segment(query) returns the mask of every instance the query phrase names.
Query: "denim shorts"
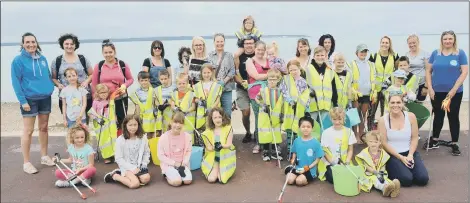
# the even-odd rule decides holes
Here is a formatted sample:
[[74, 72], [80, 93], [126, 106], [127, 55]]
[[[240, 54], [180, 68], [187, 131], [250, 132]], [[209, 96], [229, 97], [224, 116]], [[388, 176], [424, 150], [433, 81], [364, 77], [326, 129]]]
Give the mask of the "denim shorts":
[[[67, 120], [67, 127], [69, 128], [73, 128], [71, 127], [75, 126], [76, 122], [76, 120], [74, 121], [68, 119], [70, 118], [66, 118]], [[82, 119], [81, 123], [84, 124], [86, 124], [86, 119]]]
[[27, 101], [30, 107], [30, 111], [24, 111], [21, 105], [20, 106], [20, 110], [23, 117], [34, 117], [38, 115], [39, 114], [50, 114], [51, 112], [51, 96], [50, 96], [43, 99], [35, 100], [27, 99]]

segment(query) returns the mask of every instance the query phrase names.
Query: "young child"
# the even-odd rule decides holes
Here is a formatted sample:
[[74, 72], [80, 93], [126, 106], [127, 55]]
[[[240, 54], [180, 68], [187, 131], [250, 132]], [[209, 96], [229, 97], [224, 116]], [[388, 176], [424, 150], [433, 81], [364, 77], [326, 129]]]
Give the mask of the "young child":
[[391, 92], [401, 92], [404, 96], [404, 100], [405, 102], [410, 101], [414, 101], [416, 98], [416, 93], [412, 91], [407, 88], [408, 87], [404, 85], [406, 76], [406, 72], [404, 70], [398, 69], [393, 74], [394, 83], [384, 91], [385, 101], [385, 109], [388, 113], [389, 108], [388, 103], [388, 98]]
[[137, 188], [146, 184], [150, 181], [150, 175], [147, 167], [150, 160], [150, 151], [147, 138], [144, 134], [139, 115], [128, 114], [123, 121], [123, 135], [116, 139], [115, 152], [115, 158], [119, 168], [104, 175], [104, 183], [119, 182], [132, 189]]
[[285, 62], [282, 58], [279, 57], [279, 49], [278, 44], [274, 41], [273, 40], [272, 44], [267, 45], [267, 50], [266, 52], [269, 64], [269, 67], [274, 68], [278, 70], [283, 74], [281, 75], [287, 75], [288, 73], [287, 68]]
[[345, 59], [343, 55], [343, 54], [337, 52], [334, 56], [333, 59], [335, 75], [335, 84], [337, 89], [338, 99], [338, 106], [343, 108], [346, 109], [346, 108], [352, 99], [352, 93], [351, 88], [353, 80], [352, 77], [352, 73], [345, 65]]
[[412, 92], [414, 92], [416, 95], [419, 86], [418, 84], [418, 80], [417, 76], [410, 72], [410, 65], [409, 58], [406, 56], [401, 56], [398, 60], [398, 69], [400, 69], [406, 72], [405, 86]]
[[243, 23], [242, 26], [239, 31], [238, 31], [234, 34], [236, 35], [238, 40], [237, 41], [238, 49], [236, 53], [234, 54], [234, 58], [236, 58], [241, 55], [244, 51], [243, 45], [244, 39], [246, 36], [250, 35], [250, 36], [255, 38], [255, 42], [261, 39], [262, 34], [255, 25], [255, 21], [251, 15], [243, 19]]
[[357, 141], [354, 134], [351, 129], [344, 126], [346, 116], [344, 108], [338, 107], [334, 107], [329, 112], [331, 120], [334, 125], [327, 129], [322, 133], [321, 142], [322, 147], [325, 155], [322, 159], [319, 164], [319, 179], [323, 181], [326, 180], [333, 184], [333, 176], [332, 172], [331, 167], [337, 164], [350, 164], [351, 160], [353, 156], [353, 146]]
[[170, 101], [171, 108], [175, 114], [175, 112], [180, 112], [184, 113], [185, 124], [184, 125], [184, 131], [191, 135], [193, 142], [194, 138], [195, 122], [195, 112], [196, 108], [195, 97], [194, 93], [188, 86], [188, 76], [184, 73], [180, 73], [176, 79], [177, 83], [177, 90], [172, 93]]
[[64, 125], [69, 128], [76, 125], [75, 123], [79, 124], [84, 123], [86, 124], [86, 116], [85, 114], [87, 102], [87, 96], [88, 91], [84, 88], [79, 85], [78, 80], [78, 74], [76, 68], [70, 67], [64, 71], [64, 75], [69, 83], [66, 87], [61, 90], [59, 95], [62, 100], [62, 107], [63, 111]]
[[197, 104], [196, 121], [196, 128], [200, 133], [204, 132], [206, 122], [206, 118], [207, 112], [209, 112], [211, 108], [216, 107], [220, 107], [220, 98], [222, 93], [223, 87], [215, 81], [214, 68], [211, 64], [207, 63], [202, 66], [201, 71], [201, 82], [197, 83], [194, 87], [194, 94], [196, 99], [195, 100]]
[[201, 169], [209, 183], [214, 183], [218, 180], [225, 185], [235, 172], [236, 166], [236, 156], [235, 147], [232, 143], [233, 137], [233, 130], [229, 119], [221, 107], [215, 107], [209, 111], [207, 118], [206, 129], [203, 134], [203, 138], [205, 146], [205, 155]]
[[115, 109], [115, 105], [114, 100], [118, 92], [109, 96], [109, 89], [106, 85], [102, 84], [98, 84], [95, 89], [94, 100], [91, 108], [88, 113], [90, 117], [93, 121], [93, 126], [98, 144], [98, 147], [105, 164], [111, 163], [114, 155], [114, 141], [117, 135], [117, 129]]
[[175, 89], [174, 85], [171, 84], [170, 77], [170, 73], [166, 70], [161, 70], [159, 73], [159, 79], [162, 84], [156, 88], [155, 93], [156, 100], [155, 101], [158, 111], [157, 116], [156, 127], [157, 133], [156, 137], [160, 137], [161, 133], [167, 131], [171, 120], [172, 113], [169, 102], [170, 102], [172, 93]]
[[282, 130], [286, 132], [287, 138], [287, 150], [290, 154], [291, 143], [297, 134], [299, 125], [298, 127], [297, 123], [299, 118], [303, 115], [306, 110], [306, 107], [308, 107], [309, 97], [310, 92], [306, 80], [300, 76], [301, 72], [301, 66], [299, 61], [294, 59], [289, 61], [287, 65], [289, 73], [289, 75], [283, 76], [283, 79], [280, 85], [280, 89], [284, 100], [284, 105], [283, 109], [284, 113], [284, 116], [282, 124]]
[[298, 186], [303, 186], [314, 180], [317, 175], [317, 165], [324, 154], [319, 142], [315, 139], [311, 135], [314, 125], [314, 121], [307, 112], [304, 117], [300, 118], [299, 122], [301, 137], [297, 137], [294, 142], [292, 149], [293, 154], [290, 161], [290, 165], [285, 168], [285, 173], [287, 174], [288, 184], [291, 185], [295, 183]]
[[161, 137], [158, 144], [158, 157], [161, 161], [160, 165], [162, 174], [167, 180], [170, 185], [175, 187], [180, 186], [183, 184], [187, 185], [191, 184], [192, 180], [192, 175], [190, 169], [190, 159], [192, 148], [192, 136], [186, 132], [183, 131], [183, 127], [185, 122], [185, 115], [181, 112], [176, 112], [172, 117], [170, 126], [169, 127], [169, 131], [165, 132]]
[[398, 196], [400, 191], [400, 184], [399, 180], [395, 179], [393, 181], [389, 179], [387, 174], [386, 167], [386, 163], [390, 157], [384, 149], [382, 149], [380, 132], [376, 131], [369, 131], [366, 136], [366, 142], [368, 147], [364, 149], [358, 154], [356, 155], [355, 159], [359, 166], [362, 166], [365, 170], [365, 176], [369, 181], [364, 182], [361, 186], [362, 191], [370, 192], [372, 187], [382, 191], [383, 196], [387, 197], [389, 196], [393, 198]]
[[130, 100], [135, 104], [135, 110], [134, 114], [140, 116], [142, 123], [143, 132], [147, 134], [147, 139], [153, 138], [156, 131], [156, 120], [154, 112], [157, 110], [154, 105], [155, 103], [155, 96], [154, 89], [150, 83], [150, 73], [141, 70], [138, 74], [138, 80], [140, 87], [136, 89], [136, 91], [130, 95]]
[[[67, 151], [70, 155], [68, 159], [60, 159], [65, 164], [71, 164], [73, 170], [87, 185], [91, 184], [91, 178], [96, 174], [96, 169], [94, 166], [94, 151], [91, 145], [91, 138], [89, 133], [83, 124], [78, 124], [69, 128], [67, 139]], [[58, 187], [73, 187], [67, 180], [70, 174], [71, 176], [73, 172], [66, 169], [63, 169], [66, 175], [66, 177], [58, 168], [55, 172], [55, 175], [58, 179], [55, 184]], [[79, 178], [74, 178], [71, 182], [75, 185], [82, 182]], [[55, 162], [55, 157], [53, 159]]]
[[[268, 87], [262, 87], [260, 91], [256, 97], [255, 96], [255, 101], [260, 105], [260, 109], [258, 117], [258, 129], [259, 143], [262, 150], [263, 148], [263, 152], [262, 156], [264, 161], [270, 161], [270, 159], [278, 159], [282, 160], [281, 152], [280, 150], [276, 151], [276, 147], [275, 144], [279, 145], [282, 141], [281, 130], [281, 123], [280, 114], [281, 116], [284, 100], [280, 90], [278, 87], [279, 82], [282, 76], [280, 71], [276, 69], [272, 68], [267, 72], [268, 78]], [[273, 139], [273, 132], [275, 137]]]

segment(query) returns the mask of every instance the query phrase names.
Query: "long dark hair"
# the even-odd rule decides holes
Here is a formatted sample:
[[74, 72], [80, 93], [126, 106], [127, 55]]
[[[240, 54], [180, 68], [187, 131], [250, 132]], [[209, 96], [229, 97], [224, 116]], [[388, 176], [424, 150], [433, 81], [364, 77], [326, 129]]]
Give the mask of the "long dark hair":
[[30, 32], [27, 32], [23, 34], [22, 37], [22, 42], [20, 46], [21, 46], [20, 50], [21, 50], [25, 47], [23, 47], [24, 42], [24, 38], [28, 36], [30, 36], [34, 37], [35, 40], [37, 45], [37, 53], [43, 52], [42, 51], [42, 50], [40, 46], [38, 41], [37, 40], [36, 36]]
[[139, 115], [132, 114], [128, 114], [124, 119], [122, 123], [123, 135], [125, 139], [129, 139], [130, 137], [127, 127], [127, 123], [132, 120], [136, 120], [138, 124], [138, 128], [135, 134], [138, 138], [142, 138], [144, 133], [143, 130], [142, 123], [140, 118]]
[[326, 39], [330, 39], [331, 41], [331, 47], [328, 53], [327, 52], [328, 56], [328, 58], [331, 56], [335, 49], [335, 40], [333, 36], [329, 34], [324, 34], [326, 35], [322, 35], [319, 39], [319, 45], [324, 47], [324, 42]]

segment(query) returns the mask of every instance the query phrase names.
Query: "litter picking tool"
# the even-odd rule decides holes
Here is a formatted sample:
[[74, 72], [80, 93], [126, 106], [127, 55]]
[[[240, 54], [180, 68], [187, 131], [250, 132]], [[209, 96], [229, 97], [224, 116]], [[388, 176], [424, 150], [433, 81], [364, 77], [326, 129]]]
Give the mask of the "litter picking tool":
[[[77, 174], [72, 170], [65, 164], [61, 161], [60, 155], [59, 153], [55, 153], [55, 165], [64, 176], [65, 177], [67, 177], [67, 182], [78, 192], [81, 197], [81, 198], [85, 200], [87, 198], [86, 195], [81, 192], [72, 181], [77, 178], [80, 180], [83, 185], [87, 187], [94, 193], [96, 193], [96, 190], [94, 189], [87, 183]], [[73, 174], [71, 176], [66, 174], [59, 164], [59, 163], [68, 170]]]
[[[272, 136], [275, 148], [278, 165], [281, 170], [281, 165], [279, 156], [278, 155], [278, 151], [279, 153], [275, 139], [274, 130], [274, 128], [272, 122], [272, 118], [271, 109], [269, 112], [270, 120], [271, 128]], [[266, 107], [264, 108], [271, 108], [268, 106]]]
[[285, 189], [287, 185], [288, 179], [288, 175], [292, 173], [293, 173], [294, 169], [295, 171], [296, 165], [295, 163], [292, 168], [286, 175], [286, 179], [284, 184], [281, 190], [281, 192], [278, 198], [278, 203], [282, 203], [282, 198], [285, 191]]
[[100, 145], [100, 137], [101, 139], [102, 130], [104, 123], [104, 110], [109, 106], [107, 105], [103, 107], [101, 114], [102, 117], [99, 123], [100, 127], [99, 137], [98, 138], [97, 147], [96, 151], [97, 151], [95, 158], [99, 163], [100, 159], [100, 152], [101, 154]]
[[196, 133], [197, 135], [197, 143], [196, 142], [196, 139], [194, 143], [195, 144], [196, 144], [199, 146], [205, 147], [204, 146], [204, 142], [203, 142], [201, 134], [196, 130], [195, 125], [193, 125], [193, 124], [186, 116], [184, 117], [187, 123], [188, 121], [190, 124], [190, 125]]
[[292, 154], [292, 145], [294, 138], [294, 134], [293, 129], [294, 121], [296, 117], [296, 108], [297, 104], [295, 102], [293, 106], [292, 106], [294, 113], [294, 117], [292, 118], [294, 118], [291, 125], [291, 136], [289, 148], [290, 148], [288, 156], [288, 161], [290, 161]]

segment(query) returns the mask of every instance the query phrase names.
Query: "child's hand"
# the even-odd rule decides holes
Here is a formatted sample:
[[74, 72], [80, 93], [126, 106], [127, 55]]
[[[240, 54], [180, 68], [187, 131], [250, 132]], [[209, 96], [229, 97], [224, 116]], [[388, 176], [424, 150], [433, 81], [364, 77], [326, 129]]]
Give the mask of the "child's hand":
[[64, 119], [64, 125], [67, 129], [68, 126], [68, 123], [66, 119]]
[[137, 168], [131, 171], [135, 174], [136, 174], [140, 172], [140, 170], [141, 169]]

